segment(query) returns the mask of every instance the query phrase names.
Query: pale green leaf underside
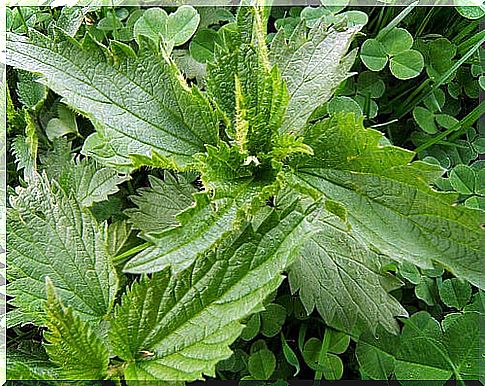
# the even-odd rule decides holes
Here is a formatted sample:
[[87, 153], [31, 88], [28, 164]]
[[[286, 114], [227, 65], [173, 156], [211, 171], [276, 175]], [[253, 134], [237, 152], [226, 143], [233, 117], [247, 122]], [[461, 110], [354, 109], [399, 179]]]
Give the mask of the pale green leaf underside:
[[440, 168], [420, 162], [409, 163], [413, 154], [397, 147], [379, 145], [381, 134], [373, 130], [367, 130], [350, 115], [341, 115], [310, 128], [306, 142], [314, 149], [315, 157], [299, 160], [297, 176], [298, 185], [305, 186], [312, 194], [323, 195], [344, 205], [348, 211], [349, 221], [354, 231], [368, 243], [393, 259], [406, 260], [424, 268], [432, 268], [432, 262], [437, 262], [457, 276], [483, 289], [484, 281], [483, 269], [485, 258], [481, 250], [483, 232], [480, 228], [480, 212], [452, 205], [456, 196], [434, 191], [428, 186], [441, 172]]
[[52, 380], [58, 378], [58, 369], [49, 359], [43, 347], [34, 343], [29, 341], [30, 342], [22, 342], [16, 347], [10, 346], [7, 350], [6, 360], [7, 378], [14, 380]]
[[304, 243], [295, 262], [290, 268], [289, 279], [292, 292], [299, 290], [300, 297], [308, 313], [316, 308], [327, 324], [350, 333], [370, 329], [374, 330], [380, 324], [390, 331], [397, 331], [398, 327], [395, 317], [408, 315], [397, 300], [387, 293], [380, 281], [386, 280], [386, 276], [379, 272], [379, 256], [368, 249], [346, 226], [340, 219], [322, 208], [315, 208], [305, 219], [300, 226], [304, 226], [307, 239]]
[[175, 216], [192, 204], [193, 200], [192, 194], [197, 191], [184, 176], [179, 174], [176, 179], [169, 173], [165, 173], [163, 181], [151, 175], [148, 176], [150, 187], [142, 188], [137, 191], [137, 195], [130, 197], [131, 201], [138, 207], [127, 209], [124, 213], [129, 217], [129, 221], [133, 224], [134, 228], [140, 230], [142, 235], [156, 234], [179, 224]]
[[108, 195], [114, 194], [119, 191], [118, 185], [128, 180], [130, 176], [120, 175], [114, 169], [106, 167], [97, 167], [94, 161], [85, 159], [78, 162], [73, 162], [67, 165], [63, 173], [59, 176], [58, 180], [60, 184], [65, 191], [71, 191], [72, 193], [83, 207], [90, 207], [94, 203], [103, 201], [108, 199]]
[[89, 380], [100, 380], [105, 378], [109, 362], [109, 354], [107, 349], [103, 342], [94, 334], [88, 324], [80, 319], [78, 316], [73, 314], [72, 307], [65, 308], [58, 297], [51, 282], [48, 280], [47, 289], [47, 293], [48, 301], [46, 307], [48, 330], [43, 334], [47, 341], [46, 350], [51, 360], [56, 364], [61, 367], [60, 374], [60, 378], [78, 380], [84, 379]]
[[174, 273], [181, 271], [191, 265], [195, 258], [209, 250], [213, 250], [227, 234], [234, 230], [240, 208], [248, 204], [254, 194], [252, 190], [248, 189], [245, 184], [233, 190], [229, 196], [221, 197], [211, 202], [207, 193], [198, 193], [194, 196], [195, 204], [176, 216], [181, 225], [166, 230], [158, 234], [146, 234], [142, 236], [154, 245], [149, 247], [132, 258], [124, 267], [124, 271], [132, 273], [147, 273], [160, 271], [169, 265]]
[[[298, 226], [303, 214], [295, 209], [279, 216], [273, 211], [255, 233], [248, 225], [237, 237], [232, 237], [222, 246], [175, 276], [170, 276], [168, 269], [157, 273], [150, 279], [143, 277], [140, 283], [135, 283], [129, 292], [123, 297], [121, 306], [116, 308], [112, 332], [110, 336], [116, 354], [130, 363], [128, 375], [150, 377], [166, 380], [199, 380], [203, 374], [214, 375], [215, 363], [230, 356], [228, 345], [238, 337], [243, 327], [238, 321], [261, 308], [261, 301], [279, 286], [283, 278], [280, 274], [293, 258], [304, 233]], [[152, 356], [142, 359], [141, 351], [149, 352]]]
[[270, 58], [272, 62], [278, 66], [285, 81], [290, 95], [289, 102], [280, 132], [301, 132], [310, 116], [315, 109], [329, 100], [340, 83], [353, 74], [349, 72], [354, 62], [356, 53], [352, 52], [347, 55], [349, 47], [356, 33], [360, 30], [361, 26], [352, 27], [339, 32], [332, 27], [326, 30], [323, 23], [318, 23], [306, 34], [306, 28], [303, 24], [295, 30], [289, 41], [285, 42], [283, 29], [278, 33], [274, 39], [271, 47]]
[[105, 251], [104, 231], [97, 224], [94, 218], [86, 209], [82, 209], [81, 203], [54, 184], [50, 184], [45, 176], [36, 175], [29, 187], [21, 191], [19, 196], [11, 199], [13, 208], [7, 211], [7, 232], [9, 236], [9, 251], [7, 260], [9, 280], [8, 293], [15, 298], [10, 302], [20, 308], [25, 318], [24, 322], [33, 322], [43, 324], [43, 305], [46, 299], [45, 290], [45, 277], [49, 276], [58, 289], [58, 293], [64, 303], [77, 311], [82, 319], [98, 320], [108, 314], [111, 308], [117, 288], [117, 281], [115, 273]]
[[182, 167], [191, 162], [193, 154], [204, 151], [204, 144], [217, 142], [218, 121], [207, 99], [195, 88], [190, 89], [171, 60], [161, 54], [156, 54], [144, 42], [136, 55], [129, 47], [114, 43], [112, 52], [100, 46], [87, 37], [82, 44], [62, 35], [55, 41], [32, 31], [30, 38], [9, 33], [7, 39], [8, 63], [15, 67], [42, 74], [44, 84], [63, 97], [66, 103], [85, 113], [103, 127], [102, 136], [106, 146], [113, 152], [112, 156], [129, 163], [128, 155], [135, 154], [151, 156], [153, 150]]

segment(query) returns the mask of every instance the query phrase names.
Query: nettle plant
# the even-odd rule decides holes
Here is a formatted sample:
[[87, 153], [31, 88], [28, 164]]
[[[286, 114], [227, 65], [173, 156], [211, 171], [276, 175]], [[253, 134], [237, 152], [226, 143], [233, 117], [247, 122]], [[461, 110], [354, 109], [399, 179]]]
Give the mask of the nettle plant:
[[[443, 173], [441, 167], [413, 160], [414, 153], [391, 145], [380, 132], [364, 127], [362, 118], [340, 113], [309, 123], [313, 111], [331, 98], [334, 90], [348, 77], [357, 52], [348, 48], [361, 26], [315, 24], [309, 29], [301, 22], [288, 38], [281, 29], [266, 46], [268, 7], [240, 7], [235, 21], [226, 25], [209, 62], [203, 89], [186, 81], [169, 54], [174, 46], [187, 42], [191, 35], [161, 9], [153, 9], [137, 22], [136, 47], [113, 40], [107, 49], [88, 34], [79, 42], [60, 28], [50, 37], [31, 30], [27, 36], [11, 33], [7, 35], [7, 58], [9, 65], [41, 75], [40, 81], [62, 97], [64, 103], [90, 119], [96, 131], [84, 141], [83, 161], [54, 154], [45, 164], [57, 164], [57, 168], [26, 166], [28, 184], [12, 196], [8, 216], [8, 266], [10, 304], [15, 307], [9, 314], [9, 326], [30, 323], [47, 328], [44, 334], [45, 348], [54, 366], [50, 375], [61, 378], [189, 381], [215, 375], [215, 364], [231, 355], [230, 347], [244, 328], [242, 320], [263, 309], [263, 300], [278, 288], [287, 275], [291, 291], [298, 294], [308, 314], [316, 309], [328, 325], [356, 337], [367, 332], [359, 351], [380, 346], [370, 341], [376, 328], [391, 339], [400, 330], [396, 317], [407, 317], [407, 312], [390, 292], [403, 284], [385, 267], [394, 261], [411, 263], [425, 269], [442, 266], [459, 278], [483, 289], [484, 256], [480, 252], [481, 229], [478, 211], [454, 205], [456, 195], [434, 191], [429, 184]], [[143, 166], [198, 174], [204, 187], [198, 191], [183, 174], [150, 179], [151, 187], [141, 189], [133, 200], [137, 206], [125, 212], [144, 243], [126, 251], [129, 229], [119, 223], [99, 223], [89, 207], [117, 191], [117, 185], [129, 179], [129, 173]], [[400, 354], [401, 372], [416, 371], [422, 361], [411, 338], [408, 349]], [[453, 358], [443, 364], [442, 377], [460, 376], [459, 367], [448, 368]], [[176, 12], [197, 21], [197, 13], [190, 6]]]

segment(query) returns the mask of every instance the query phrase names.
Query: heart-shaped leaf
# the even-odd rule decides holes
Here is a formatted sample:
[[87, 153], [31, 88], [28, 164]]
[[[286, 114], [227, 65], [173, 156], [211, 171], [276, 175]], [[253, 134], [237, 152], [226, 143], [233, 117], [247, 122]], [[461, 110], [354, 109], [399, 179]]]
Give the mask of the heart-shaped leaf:
[[367, 39], [363, 44], [361, 48], [360, 57], [365, 66], [372, 71], [379, 71], [383, 69], [386, 65], [388, 60], [385, 49], [381, 42], [375, 39]]
[[400, 53], [390, 59], [390, 69], [393, 75], [397, 78], [403, 80], [414, 78], [420, 74], [424, 66], [424, 59], [421, 53], [415, 50], [408, 50]]
[[377, 38], [382, 44], [386, 53], [391, 56], [396, 55], [412, 48], [413, 42], [413, 38], [411, 34], [405, 29], [401, 28], [394, 28], [387, 33], [383, 38], [379, 38], [379, 35]]

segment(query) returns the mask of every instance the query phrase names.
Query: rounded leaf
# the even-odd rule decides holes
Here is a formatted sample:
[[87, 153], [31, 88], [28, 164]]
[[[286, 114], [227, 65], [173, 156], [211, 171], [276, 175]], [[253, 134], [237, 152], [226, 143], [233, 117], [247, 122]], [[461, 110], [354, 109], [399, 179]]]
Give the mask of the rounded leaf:
[[392, 74], [397, 78], [403, 80], [414, 78], [420, 74], [424, 66], [424, 59], [421, 53], [415, 50], [408, 50], [398, 54], [390, 59], [390, 69]]
[[200, 21], [200, 17], [196, 9], [191, 6], [185, 5], [178, 8], [177, 11], [169, 15], [167, 22], [167, 41], [171, 41], [175, 47], [181, 45], [188, 41], [196, 31]]
[[198, 31], [190, 43], [189, 47], [189, 51], [191, 55], [194, 59], [200, 63], [205, 63], [212, 60], [214, 55], [214, 50], [216, 42], [221, 44], [221, 40], [219, 34], [215, 31], [211, 29], [203, 29]]
[[301, 19], [302, 19], [306, 22], [305, 23], [308, 28], [312, 28], [318, 21], [322, 16], [327, 15], [330, 13], [328, 10], [323, 7], [312, 7], [308, 6], [303, 9], [300, 15]]
[[323, 375], [325, 379], [330, 381], [337, 380], [341, 379], [343, 374], [343, 363], [340, 357], [333, 354], [329, 353], [325, 358], [322, 364], [323, 369]]
[[427, 109], [418, 105], [413, 111], [413, 115], [414, 119], [420, 128], [425, 132], [429, 134], [435, 134], [438, 130], [436, 126], [433, 113]]
[[357, 25], [361, 25], [363, 26], [367, 24], [368, 20], [368, 15], [364, 12], [359, 11], [355, 10], [351, 10], [353, 11], [348, 11], [340, 13], [341, 14], [336, 15], [336, 20], [341, 21], [346, 20], [348, 28], [349, 27], [355, 26]]
[[423, 300], [427, 305], [432, 306], [436, 304], [436, 300], [438, 296], [438, 290], [434, 279], [422, 276], [420, 281], [415, 288], [415, 294], [417, 298]]
[[[468, 2], [472, 3], [475, 5], [467, 6], [459, 6], [455, 7], [459, 14], [464, 17], [468, 19], [474, 20], [482, 18], [485, 14], [485, 6], [480, 1], [476, 1], [470, 0], [472, 1], [465, 1]], [[464, 1], [460, 0], [460, 4], [466, 3]]]
[[360, 57], [365, 66], [372, 71], [379, 71], [383, 69], [386, 65], [388, 60], [384, 47], [378, 40], [374, 39], [368, 39], [363, 43], [361, 48]]
[[379, 36], [377, 37], [383, 45], [385, 52], [389, 55], [393, 56], [408, 50], [412, 47], [413, 43], [413, 38], [411, 34], [405, 29], [401, 28], [394, 28], [387, 33], [383, 38], [379, 39]]
[[443, 303], [450, 307], [453, 307], [457, 309], [462, 309], [470, 300], [472, 293], [472, 289], [469, 283], [460, 280], [456, 278], [446, 279], [442, 284], [439, 290], [439, 294], [441, 299]]
[[253, 339], [259, 332], [261, 324], [260, 315], [258, 314], [253, 314], [250, 318], [246, 324], [246, 325], [241, 334], [241, 338], [244, 340], [248, 341]]
[[450, 172], [450, 182], [453, 187], [458, 193], [465, 194], [472, 194], [475, 190], [475, 171], [470, 167], [466, 165], [458, 165]]
[[266, 310], [261, 313], [261, 331], [264, 336], [269, 337], [273, 337], [279, 333], [285, 321], [286, 317], [286, 309], [278, 304], [270, 304], [266, 306]]
[[276, 366], [276, 360], [275, 356], [272, 352], [267, 349], [263, 349], [254, 353], [249, 357], [248, 362], [248, 370], [252, 377], [257, 380], [268, 380], [271, 376], [275, 370]]
[[454, 117], [450, 115], [446, 114], [439, 114], [435, 116], [436, 121], [438, 125], [446, 129], [449, 129], [453, 127], [459, 123], [459, 121]]
[[[336, 331], [332, 331], [329, 348], [328, 351], [331, 353], [337, 354], [341, 354], [345, 352], [347, 350], [350, 343], [350, 336], [342, 332]], [[326, 330], [326, 333], [328, 333], [332, 330]]]
[[381, 98], [385, 91], [385, 85], [384, 81], [380, 78], [378, 74], [370, 71], [365, 71], [360, 73], [357, 81], [357, 93], [364, 95], [368, 95], [372, 98]]
[[312, 337], [305, 344], [302, 354], [306, 364], [313, 370], [317, 370], [318, 366], [319, 353], [320, 353], [322, 342], [317, 338]]
[[162, 36], [166, 35], [167, 29], [167, 22], [168, 16], [166, 12], [161, 8], [148, 8], [143, 14], [135, 23], [133, 28], [134, 36], [136, 37], [140, 35], [148, 37], [156, 42]]
[[356, 101], [349, 97], [344, 96], [335, 97], [329, 101], [328, 106], [328, 113], [331, 115], [343, 112], [353, 113], [357, 116], [362, 116], [363, 114], [362, 109]]

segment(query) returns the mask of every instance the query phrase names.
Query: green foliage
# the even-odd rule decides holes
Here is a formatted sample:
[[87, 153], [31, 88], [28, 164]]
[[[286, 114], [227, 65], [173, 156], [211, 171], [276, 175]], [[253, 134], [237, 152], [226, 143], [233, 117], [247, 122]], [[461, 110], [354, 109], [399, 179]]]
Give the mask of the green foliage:
[[60, 372], [60, 378], [77, 380], [84, 379], [88, 380], [95, 379], [104, 379], [109, 361], [109, 355], [108, 351], [101, 340], [91, 331], [89, 325], [78, 317], [74, 316], [71, 308], [65, 308], [55, 291], [54, 287], [50, 279], [47, 279], [47, 301], [46, 310], [48, 331], [43, 334], [47, 343], [45, 346], [48, 354], [53, 363], [62, 368]]
[[109, 313], [113, 305], [118, 281], [104, 248], [105, 235], [103, 229], [83, 206], [77, 197], [62, 188], [56, 181], [50, 182], [46, 176], [36, 175], [27, 188], [23, 189], [18, 196], [10, 198], [12, 207], [8, 212], [7, 229], [9, 236], [9, 294], [14, 297], [11, 304], [19, 308], [22, 313], [22, 323], [31, 323], [45, 325], [44, 301], [46, 300], [45, 289], [45, 278], [47, 275], [58, 288], [59, 296], [66, 305], [72, 307], [81, 319], [99, 321]]
[[397, 379], [402, 380], [440, 380], [445, 381], [452, 377], [458, 380], [477, 379], [479, 375], [479, 321], [480, 315], [475, 312], [467, 312], [460, 314], [456, 314], [450, 323], [445, 325], [444, 321], [440, 324], [426, 312], [422, 311], [404, 321], [404, 328], [399, 336], [393, 336], [383, 331], [374, 336], [370, 335], [363, 335], [359, 340], [357, 348], [357, 357], [364, 371], [373, 379], [386, 379], [388, 375], [394, 372]]
[[142, 380], [177, 384], [209, 378], [278, 383], [293, 377], [333, 380], [341, 379], [463, 381], [480, 379], [484, 295], [483, 254], [484, 163], [478, 157], [484, 147], [480, 125], [475, 125], [485, 108], [478, 101], [484, 73], [479, 54], [485, 35], [478, 31], [480, 9], [441, 7], [376, 7], [348, 9], [345, 1], [317, 7], [270, 7], [262, 6], [179, 8], [137, 7], [8, 8], [7, 70], [8, 176], [10, 202], [7, 217], [8, 245], [8, 366], [11, 379], [81, 379], [127, 382]]

